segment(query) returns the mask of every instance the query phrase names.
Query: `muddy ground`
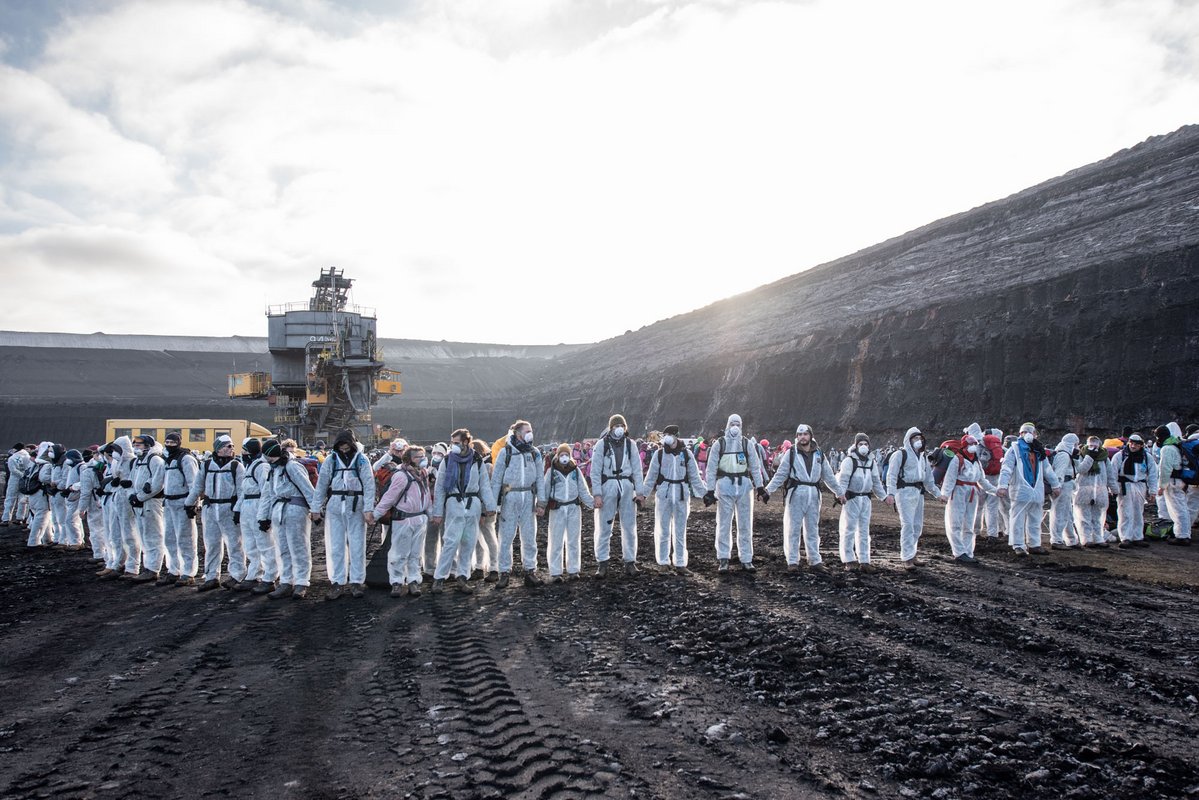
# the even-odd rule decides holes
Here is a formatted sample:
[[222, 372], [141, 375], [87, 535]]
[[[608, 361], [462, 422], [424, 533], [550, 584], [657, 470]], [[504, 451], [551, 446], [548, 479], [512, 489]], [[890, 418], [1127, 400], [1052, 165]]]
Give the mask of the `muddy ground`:
[[[981, 542], [977, 569], [951, 563], [936, 508], [931, 508], [921, 550], [928, 564], [914, 575], [898, 570], [895, 512], [876, 505], [874, 551], [880, 573], [865, 576], [786, 574], [781, 553], [781, 510], [776, 502], [757, 512], [757, 573], [717, 578], [712, 547], [713, 514], [697, 503], [691, 519], [691, 578], [653, 574], [526, 589], [394, 599], [376, 590], [363, 599], [326, 602], [322, 552], [317, 553], [311, 599], [275, 601], [222, 590], [209, 593], [96, 580], [87, 554], [27, 549], [13, 529], [0, 529], [0, 791], [3, 798], [209, 796], [290, 798], [375, 797], [730, 797], [1137, 798], [1199, 795], [1196, 587], [1199, 550], [1153, 545], [1149, 550], [1063, 553], [1018, 559], [997, 542]], [[835, 514], [826, 505], [822, 525], [825, 559], [835, 564]], [[646, 564], [649, 517], [644, 515], [641, 562]]]

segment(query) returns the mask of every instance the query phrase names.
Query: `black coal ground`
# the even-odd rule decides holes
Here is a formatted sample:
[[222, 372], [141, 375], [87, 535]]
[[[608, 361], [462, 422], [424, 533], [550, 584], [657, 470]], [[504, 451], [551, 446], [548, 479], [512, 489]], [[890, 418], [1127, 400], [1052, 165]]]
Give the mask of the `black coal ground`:
[[[711, 543], [715, 515], [696, 504], [690, 537], [693, 579], [651, 573], [561, 585], [394, 599], [376, 590], [362, 600], [324, 601], [323, 550], [318, 546], [312, 599], [302, 602], [96, 581], [87, 554], [26, 550], [18, 533], [0, 533], [0, 714], [0, 795], [7, 797], [171, 797], [183, 794], [280, 797], [1035, 797], [1056, 798], [1171, 797], [1199, 795], [1196, 586], [1196, 552], [1156, 544], [1148, 550], [1071, 553], [1019, 560], [998, 542], [982, 542], [978, 569], [951, 563], [934, 506], [921, 544], [929, 564], [913, 575], [897, 569], [895, 512], [880, 507], [875, 517], [875, 576], [787, 574], [781, 552], [781, 509], [774, 503], [757, 513], [757, 572], [717, 577]], [[835, 511], [826, 507], [821, 524], [826, 561], [835, 565]], [[641, 516], [643, 567], [649, 555], [650, 516]], [[584, 532], [585, 572], [592, 572], [589, 524]]]

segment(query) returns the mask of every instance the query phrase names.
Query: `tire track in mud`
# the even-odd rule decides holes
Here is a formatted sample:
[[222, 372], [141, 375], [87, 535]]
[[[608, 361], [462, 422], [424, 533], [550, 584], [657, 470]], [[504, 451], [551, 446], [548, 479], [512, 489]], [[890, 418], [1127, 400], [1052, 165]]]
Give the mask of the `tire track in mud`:
[[[435, 662], [420, 696], [431, 725], [421, 748], [426, 753], [424, 768], [430, 776], [422, 796], [429, 797], [448, 792], [451, 797], [542, 798], [574, 798], [627, 795], [630, 787], [643, 786], [636, 778], [612, 770], [614, 755], [565, 729], [572, 721], [553, 717], [539, 703], [535, 712], [514, 688], [493, 651], [502, 640], [500, 630], [520, 622], [491, 608], [477, 612], [475, 603], [455, 597], [432, 597], [432, 624], [436, 630]], [[545, 681], [547, 691], [554, 687], [540, 675], [520, 674], [534, 685], [522, 686], [523, 693], [540, 695], [538, 683]]]

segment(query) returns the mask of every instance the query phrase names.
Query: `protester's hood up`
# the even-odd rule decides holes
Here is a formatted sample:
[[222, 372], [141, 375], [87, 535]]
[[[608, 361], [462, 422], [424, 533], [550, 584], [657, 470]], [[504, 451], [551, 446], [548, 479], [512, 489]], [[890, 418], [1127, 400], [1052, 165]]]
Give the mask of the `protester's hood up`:
[[1079, 441], [1079, 437], [1072, 433], [1067, 433], [1062, 438], [1060, 442], [1055, 449], [1060, 452], [1065, 452], [1069, 453], [1074, 451], [1078, 447]]

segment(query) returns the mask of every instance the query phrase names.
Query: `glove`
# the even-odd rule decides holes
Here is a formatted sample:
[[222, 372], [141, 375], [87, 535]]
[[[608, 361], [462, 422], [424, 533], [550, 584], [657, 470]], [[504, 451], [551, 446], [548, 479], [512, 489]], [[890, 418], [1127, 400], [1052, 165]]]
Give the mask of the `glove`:
[[189, 506], [185, 506], [184, 509], [188, 519], [195, 519], [197, 514], [197, 508], [194, 504]]
[[120, 484], [121, 488], [129, 489], [133, 487], [132, 481], [127, 479], [121, 479]]
[[762, 487], [758, 487], [756, 490], [756, 496], [758, 500], [765, 504], [768, 504], [770, 497], [769, 493]]
[[152, 494], [151, 487], [151, 483], [147, 482], [143, 484], [142, 493], [149, 495]]
[[130, 505], [134, 508], [140, 508], [144, 507], [144, 502], [138, 499], [134, 494], [129, 497]]
[[271, 521], [268, 519], [264, 520], [258, 520], [258, 526], [261, 532], [268, 532], [271, 527]]
[[703, 502], [705, 507], [709, 507], [716, 503], [716, 499], [714, 491], [708, 491], [703, 497]]
[[235, 525], [240, 525], [240, 520], [241, 516], [239, 511], [235, 511], [233, 514], [233, 521]]
[[115, 476], [108, 479], [108, 484], [114, 488], [119, 486], [121, 482], [120, 478]]

